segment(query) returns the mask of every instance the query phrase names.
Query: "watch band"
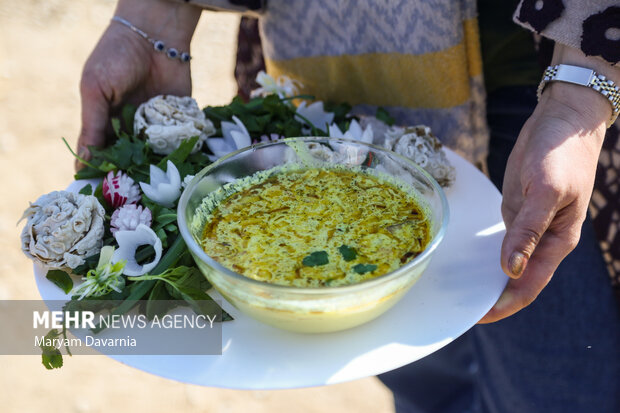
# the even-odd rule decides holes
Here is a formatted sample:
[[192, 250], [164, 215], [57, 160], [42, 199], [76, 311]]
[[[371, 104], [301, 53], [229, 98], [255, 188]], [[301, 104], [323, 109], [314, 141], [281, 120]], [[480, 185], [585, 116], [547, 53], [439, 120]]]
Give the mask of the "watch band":
[[606, 127], [610, 127], [615, 121], [620, 113], [620, 88], [612, 81], [590, 69], [571, 65], [559, 64], [560, 65], [549, 66], [545, 71], [542, 79], [538, 87], [537, 95], [539, 100], [547, 83], [555, 81], [560, 81], [588, 87], [602, 94], [608, 99], [612, 106], [612, 115]]

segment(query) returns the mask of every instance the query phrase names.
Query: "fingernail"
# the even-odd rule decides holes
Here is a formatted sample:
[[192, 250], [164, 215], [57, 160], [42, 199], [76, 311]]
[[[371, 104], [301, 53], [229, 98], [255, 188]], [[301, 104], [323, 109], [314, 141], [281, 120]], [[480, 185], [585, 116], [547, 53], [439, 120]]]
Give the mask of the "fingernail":
[[508, 270], [515, 276], [520, 276], [524, 270], [527, 263], [527, 257], [523, 254], [519, 252], [514, 252], [511, 256], [508, 262]]

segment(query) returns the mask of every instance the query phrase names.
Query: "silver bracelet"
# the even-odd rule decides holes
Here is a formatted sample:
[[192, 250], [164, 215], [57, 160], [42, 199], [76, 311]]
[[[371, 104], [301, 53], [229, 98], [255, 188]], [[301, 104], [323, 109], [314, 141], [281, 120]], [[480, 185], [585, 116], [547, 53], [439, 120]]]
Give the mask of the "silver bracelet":
[[166, 56], [171, 59], [178, 59], [182, 62], [189, 62], [192, 58], [189, 53], [185, 52], [180, 52], [176, 49], [171, 47], [168, 49], [163, 41], [154, 39], [150, 37], [147, 33], [135, 26], [127, 20], [119, 16], [114, 16], [111, 20], [119, 23], [124, 25], [143, 38], [153, 45], [154, 50], [158, 52], [165, 52]]
[[612, 108], [612, 114], [610, 119], [607, 124], [609, 128], [615, 121], [620, 113], [620, 88], [612, 81], [590, 69], [570, 65], [558, 64], [560, 65], [549, 66], [545, 71], [542, 79], [538, 87], [537, 95], [539, 100], [544, 89], [548, 82], [556, 81], [560, 81], [588, 87], [600, 93], [610, 101]]

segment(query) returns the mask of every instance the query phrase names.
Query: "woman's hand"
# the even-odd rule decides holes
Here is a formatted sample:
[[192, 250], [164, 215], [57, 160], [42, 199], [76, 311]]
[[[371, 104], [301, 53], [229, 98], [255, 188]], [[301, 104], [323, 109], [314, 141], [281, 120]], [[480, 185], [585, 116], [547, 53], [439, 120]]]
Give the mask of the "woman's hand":
[[[480, 322], [485, 323], [497, 321], [515, 313], [533, 302], [549, 281], [560, 263], [577, 245], [592, 192], [597, 164], [611, 109], [609, 102], [597, 92], [581, 86], [555, 82], [548, 86], [534, 112], [523, 128], [508, 161], [504, 180], [502, 212], [507, 230], [501, 250], [501, 264], [504, 271], [511, 279], [499, 300]], [[556, 48], [554, 63], [564, 63], [591, 68], [616, 77], [618, 73], [602, 61], [586, 57], [576, 50], [561, 46]]]
[[[156, 52], [151, 44], [127, 27], [116, 22], [111, 22], [85, 64], [80, 85], [82, 113], [82, 122], [77, 151], [78, 155], [83, 158], [89, 158], [88, 146], [102, 146], [105, 142], [106, 129], [109, 124], [110, 115], [127, 103], [139, 104], [156, 95], [163, 94], [172, 94], [182, 96], [191, 95], [190, 64], [167, 58], [165, 53]], [[120, 0], [115, 14], [126, 19], [153, 38], [164, 41], [168, 47], [174, 47], [180, 51], [189, 51], [190, 41], [200, 16], [200, 10], [190, 5], [179, 4], [165, 0]]]

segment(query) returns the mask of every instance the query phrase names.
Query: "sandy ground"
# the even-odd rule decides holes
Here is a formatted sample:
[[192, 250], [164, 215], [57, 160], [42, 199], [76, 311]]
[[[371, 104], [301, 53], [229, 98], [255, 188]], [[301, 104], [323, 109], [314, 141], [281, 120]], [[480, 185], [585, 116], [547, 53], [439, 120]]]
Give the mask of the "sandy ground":
[[[37, 299], [38, 295], [33, 278], [31, 264], [21, 252], [19, 242], [20, 228], [15, 225], [25, 207], [43, 193], [64, 188], [72, 179], [73, 159], [60, 140], [63, 135], [73, 146], [79, 126], [79, 97], [77, 87], [82, 64], [112, 15], [114, 0], [0, 0], [0, 174], [4, 194], [0, 208], [0, 299]], [[67, 357], [65, 367], [59, 371], [45, 371], [38, 356], [0, 356], [0, 400], [2, 412], [110, 412], [114, 411], [185, 412], [275, 412], [284, 411], [307, 412], [393, 412], [391, 394], [375, 377], [328, 387], [282, 391], [236, 391], [187, 385], [166, 380], [125, 366], [102, 356]], [[236, 91], [232, 73], [238, 17], [231, 14], [218, 14], [204, 12], [193, 45], [194, 96], [201, 105], [227, 103]]]

